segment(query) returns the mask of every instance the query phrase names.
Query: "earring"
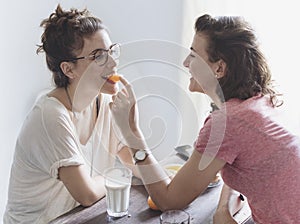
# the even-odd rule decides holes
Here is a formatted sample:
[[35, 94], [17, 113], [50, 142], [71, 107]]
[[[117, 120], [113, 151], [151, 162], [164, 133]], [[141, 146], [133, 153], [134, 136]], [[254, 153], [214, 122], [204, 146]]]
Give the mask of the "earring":
[[219, 76], [216, 74], [215, 75], [215, 76], [218, 80]]

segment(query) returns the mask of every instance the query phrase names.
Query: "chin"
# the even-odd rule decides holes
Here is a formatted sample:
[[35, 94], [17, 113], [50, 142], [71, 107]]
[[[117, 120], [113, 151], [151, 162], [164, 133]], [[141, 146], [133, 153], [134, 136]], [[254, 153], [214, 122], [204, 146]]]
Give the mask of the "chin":
[[194, 90], [195, 89], [190, 86], [189, 87], [189, 91], [192, 92], [197, 92]]
[[189, 86], [189, 91], [191, 92], [195, 92], [204, 93], [203, 89], [200, 87], [198, 83], [197, 83], [193, 80], [191, 80]]

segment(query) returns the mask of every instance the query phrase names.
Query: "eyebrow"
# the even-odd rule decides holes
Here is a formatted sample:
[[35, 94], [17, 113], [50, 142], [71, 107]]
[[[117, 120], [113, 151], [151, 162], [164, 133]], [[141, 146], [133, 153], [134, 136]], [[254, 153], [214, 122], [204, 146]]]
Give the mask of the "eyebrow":
[[100, 51], [106, 51], [106, 49], [99, 48], [94, 50], [88, 55], [93, 55]]

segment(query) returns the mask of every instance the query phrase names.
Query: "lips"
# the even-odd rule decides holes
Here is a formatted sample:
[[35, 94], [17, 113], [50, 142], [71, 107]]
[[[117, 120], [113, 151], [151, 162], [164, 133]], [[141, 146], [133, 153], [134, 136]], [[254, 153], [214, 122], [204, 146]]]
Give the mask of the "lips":
[[120, 76], [116, 73], [115, 72], [110, 75], [103, 76], [101, 77], [107, 81], [107, 82], [111, 84], [116, 84], [119, 80], [120, 82]]
[[106, 80], [106, 81], [111, 84], [115, 84], [117, 83], [109, 79]]
[[108, 78], [108, 80], [114, 82], [115, 83], [119, 81], [120, 81], [120, 76], [116, 73], [113, 74], [113, 75]]

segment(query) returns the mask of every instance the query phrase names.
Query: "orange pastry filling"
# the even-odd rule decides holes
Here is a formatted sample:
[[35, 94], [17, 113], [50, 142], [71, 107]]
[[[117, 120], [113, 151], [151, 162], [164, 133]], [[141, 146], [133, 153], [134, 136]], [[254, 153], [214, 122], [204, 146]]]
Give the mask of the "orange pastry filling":
[[150, 196], [148, 196], [147, 202], [149, 207], [153, 210], [159, 210], [159, 209], [152, 200]]
[[116, 74], [115, 74], [111, 76], [107, 79], [115, 83], [119, 81], [120, 81], [120, 76]]

